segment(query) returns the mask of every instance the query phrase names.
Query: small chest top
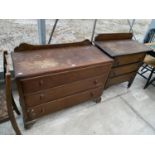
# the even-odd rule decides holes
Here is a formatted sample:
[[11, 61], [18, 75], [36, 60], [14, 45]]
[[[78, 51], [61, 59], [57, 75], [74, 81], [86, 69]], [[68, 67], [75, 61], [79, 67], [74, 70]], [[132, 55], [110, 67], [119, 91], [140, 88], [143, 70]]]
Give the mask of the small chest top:
[[100, 48], [103, 50], [109, 55], [113, 57], [125, 55], [134, 54], [139, 53], [152, 51], [152, 49], [143, 44], [139, 43], [136, 41], [128, 39], [124, 39], [126, 40], [118, 40], [102, 41], [96, 41], [95, 44]]
[[32, 50], [28, 51], [13, 52], [12, 55], [13, 65], [14, 67], [15, 77], [23, 77], [39, 75], [47, 73], [53, 73], [70, 69], [74, 69], [78, 67], [84, 67], [88, 66], [102, 63], [111, 62], [112, 60], [98, 49], [91, 44], [86, 45], [85, 43], [84, 45], [76, 46], [69, 46], [71, 45], [65, 46], [57, 47], [49, 49]]

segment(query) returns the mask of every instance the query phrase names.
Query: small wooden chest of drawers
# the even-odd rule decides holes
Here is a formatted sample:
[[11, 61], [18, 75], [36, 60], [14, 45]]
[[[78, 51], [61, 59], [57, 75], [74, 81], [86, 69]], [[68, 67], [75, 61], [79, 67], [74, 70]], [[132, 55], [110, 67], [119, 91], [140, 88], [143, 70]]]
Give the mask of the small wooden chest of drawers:
[[22, 44], [16, 48], [14, 53], [12, 53], [12, 58], [14, 67], [15, 77], [17, 84], [19, 92], [21, 105], [23, 113], [24, 119], [24, 124], [26, 129], [33, 120], [50, 113], [86, 101], [91, 100], [99, 101], [102, 93], [109, 73], [112, 65], [113, 60], [106, 55], [102, 53], [99, 49], [94, 46], [87, 40], [86, 41], [75, 43], [56, 45], [49, 45], [37, 46]]
[[132, 33], [114, 33], [112, 34], [99, 34], [95, 39], [95, 44], [99, 49], [105, 53], [114, 60], [112, 68], [110, 72], [109, 77], [106, 84], [106, 87], [116, 84], [128, 81], [128, 87], [130, 87], [139, 68], [141, 66], [146, 53], [147, 52], [151, 51], [151, 49], [144, 45], [139, 43], [136, 41], [132, 40]]

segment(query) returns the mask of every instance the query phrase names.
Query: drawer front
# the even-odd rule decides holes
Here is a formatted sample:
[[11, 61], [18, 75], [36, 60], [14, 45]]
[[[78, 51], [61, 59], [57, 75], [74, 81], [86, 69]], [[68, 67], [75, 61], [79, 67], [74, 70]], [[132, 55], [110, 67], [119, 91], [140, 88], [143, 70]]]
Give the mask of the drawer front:
[[105, 82], [107, 78], [107, 75], [103, 76], [99, 76], [97, 77], [84, 80], [75, 82], [68, 84], [52, 88], [42, 92], [28, 95], [24, 95], [25, 101], [26, 106], [30, 107], [34, 106], [54, 100], [65, 97], [66, 96], [81, 92], [86, 90], [100, 86], [104, 87]]
[[100, 87], [99, 88], [88, 90], [90, 91], [85, 91], [81, 93], [75, 94], [64, 98], [49, 102], [45, 104], [40, 105], [32, 108], [30, 108], [27, 110], [28, 120], [30, 121], [34, 119], [38, 118], [42, 116], [59, 110], [75, 105], [80, 103], [83, 102], [100, 97], [102, 93], [103, 89], [104, 88]]
[[138, 62], [138, 63], [131, 64], [118, 67], [112, 68], [111, 72], [110, 73], [110, 78], [113, 77], [114, 77], [128, 73], [135, 72], [138, 70], [142, 63]]
[[139, 54], [126, 55], [124, 56], [115, 57], [113, 64], [113, 66], [116, 66], [114, 67], [119, 66], [132, 63], [141, 62], [142, 62], [145, 56], [145, 53], [141, 53]]
[[135, 76], [136, 72], [131, 72], [133, 73], [130, 73], [123, 75], [112, 78], [109, 79], [106, 84], [106, 87], [116, 84], [122, 83], [128, 81]]
[[62, 73], [49, 75], [26, 79], [21, 80], [21, 86], [24, 94], [29, 93], [35, 92], [46, 89], [58, 86], [69, 83], [76, 81], [85, 79], [96, 76], [102, 75], [105, 73], [107, 73], [108, 74], [111, 67], [111, 64], [107, 64], [105, 65], [93, 67], [89, 67], [81, 69], [79, 69], [72, 71], [67, 71]]

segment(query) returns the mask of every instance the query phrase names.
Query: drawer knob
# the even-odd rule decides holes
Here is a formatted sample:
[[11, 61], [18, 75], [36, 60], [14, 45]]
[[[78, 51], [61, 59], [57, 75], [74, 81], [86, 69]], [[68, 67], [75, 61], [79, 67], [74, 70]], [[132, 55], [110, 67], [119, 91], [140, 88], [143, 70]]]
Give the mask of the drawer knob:
[[40, 80], [39, 83], [40, 86], [42, 86], [44, 82], [42, 81], [44, 80]]
[[42, 100], [44, 98], [44, 94], [41, 94], [40, 96], [40, 100]]
[[116, 75], [114, 71], [112, 74], [114, 77]]
[[90, 94], [91, 97], [94, 97], [94, 93], [92, 91]]
[[97, 85], [98, 83], [98, 81], [96, 80], [94, 80], [94, 84]]
[[32, 109], [28, 109], [27, 112], [30, 113], [35, 111]]
[[46, 111], [43, 109], [41, 109], [41, 113], [44, 113]]
[[30, 117], [34, 117], [36, 115], [34, 111], [34, 109], [29, 109], [31, 110], [28, 110]]
[[116, 65], [119, 65], [119, 61], [116, 61]]

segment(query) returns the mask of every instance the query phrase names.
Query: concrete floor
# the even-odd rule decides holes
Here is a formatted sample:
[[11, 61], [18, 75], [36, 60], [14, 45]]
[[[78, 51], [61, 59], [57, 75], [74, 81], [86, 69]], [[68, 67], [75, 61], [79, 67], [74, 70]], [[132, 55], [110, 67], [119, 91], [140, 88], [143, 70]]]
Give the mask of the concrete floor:
[[[43, 134], [87, 134], [133, 134], [155, 134], [155, 87], [151, 86], [144, 91], [143, 87], [146, 81], [141, 77], [138, 74], [133, 84], [130, 89], [126, 88], [127, 83], [125, 83], [113, 86], [104, 91], [102, 97], [102, 102], [98, 104], [90, 101], [73, 107], [65, 110], [60, 111], [56, 113], [51, 114], [40, 119], [28, 130], [24, 130], [23, 126], [22, 117], [20, 116], [16, 116], [18, 124], [23, 134], [33, 135], [36, 134], [38, 135]], [[6, 122], [0, 125], [0, 134], [15, 134], [11, 127], [10, 122]], [[18, 100], [18, 96], [15, 91], [16, 102]]]

